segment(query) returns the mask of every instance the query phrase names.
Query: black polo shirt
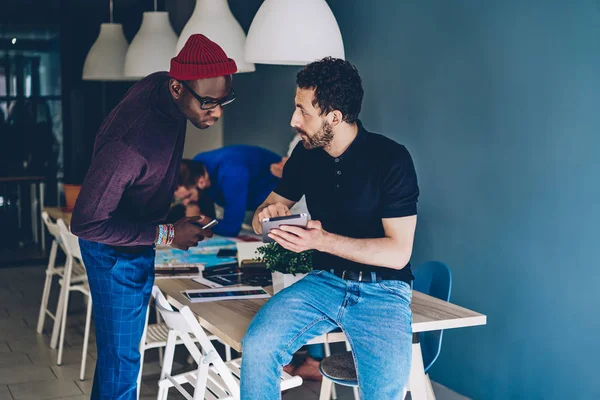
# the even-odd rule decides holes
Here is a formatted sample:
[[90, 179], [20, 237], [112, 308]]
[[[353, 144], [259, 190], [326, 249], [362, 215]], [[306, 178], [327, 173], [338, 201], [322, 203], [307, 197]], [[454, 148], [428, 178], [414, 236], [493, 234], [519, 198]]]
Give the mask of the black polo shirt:
[[[359, 121], [359, 133], [346, 151], [339, 158], [332, 157], [322, 148], [307, 150], [300, 142], [285, 165], [282, 178], [274, 192], [292, 201], [298, 201], [305, 194], [311, 218], [320, 221], [325, 231], [351, 238], [380, 238], [385, 236], [382, 222], [382, 218], [394, 218], [416, 215], [419, 191], [413, 162], [408, 149], [383, 135], [367, 132]], [[315, 269], [332, 269], [360, 271], [364, 272], [390, 270], [383, 267], [361, 264], [325, 253], [315, 252], [313, 259]], [[402, 280], [412, 280], [410, 263], [402, 269]]]

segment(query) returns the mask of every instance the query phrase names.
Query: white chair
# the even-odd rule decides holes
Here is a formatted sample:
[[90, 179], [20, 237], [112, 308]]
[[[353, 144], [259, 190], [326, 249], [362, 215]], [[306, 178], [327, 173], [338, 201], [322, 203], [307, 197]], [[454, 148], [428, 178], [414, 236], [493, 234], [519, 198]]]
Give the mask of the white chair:
[[[162, 368], [163, 362], [163, 352], [162, 350], [167, 344], [169, 329], [166, 323], [161, 322], [160, 312], [156, 308], [156, 315], [157, 323], [153, 324], [148, 324], [150, 309], [149, 305], [146, 317], [146, 323], [140, 346], [140, 353], [141, 357], [140, 364], [140, 371], [138, 377], [138, 396], [140, 391], [145, 352], [147, 350], [157, 348], [159, 349], [159, 363]], [[214, 335], [207, 333], [208, 340], [216, 340], [225, 346], [226, 361], [231, 361], [231, 347]], [[176, 341], [175, 345], [185, 344], [182, 339]], [[197, 338], [191, 336], [192, 341], [199, 342]], [[194, 361], [192, 357], [192, 361], [188, 360], [190, 364]]]
[[58, 268], [55, 264], [59, 246], [63, 252], [66, 253], [60, 237], [60, 231], [58, 225], [51, 220], [47, 212], [43, 210], [42, 214], [42, 218], [53, 239], [46, 272], [46, 277], [42, 295], [41, 303], [38, 320], [37, 330], [38, 334], [42, 334], [46, 316], [48, 316], [54, 320], [54, 327], [57, 335], [53, 334], [51, 342], [51, 348], [56, 348], [56, 343], [58, 336], [58, 326], [60, 326], [59, 318], [60, 312], [60, 302], [58, 303], [56, 313], [52, 314], [48, 309], [48, 303], [52, 281], [54, 276], [59, 276], [62, 278], [64, 270], [64, 266]]
[[[46, 316], [54, 320], [54, 324], [51, 337], [50, 345], [52, 349], [56, 349], [60, 332], [61, 320], [63, 313], [62, 307], [65, 303], [64, 300], [66, 291], [65, 280], [66, 269], [64, 265], [59, 267], [55, 265], [58, 249], [59, 247], [66, 255], [67, 253], [61, 235], [58, 223], [54, 223], [45, 210], [42, 214], [42, 218], [48, 230], [54, 239], [51, 248], [48, 264], [46, 271], [46, 276], [38, 319], [37, 332], [42, 335]], [[76, 262], [71, 266], [69, 281], [71, 285], [81, 285], [88, 281], [84, 266]], [[60, 293], [55, 313], [53, 315], [48, 309], [48, 302], [51, 290], [52, 281], [55, 275], [59, 277]], [[63, 225], [65, 223], [59, 220]]]
[[[92, 308], [92, 300], [90, 291], [85, 273], [85, 269], [80, 250], [78, 238], [73, 234], [69, 230], [63, 221], [59, 219], [57, 223], [60, 231], [60, 235], [63, 246], [67, 256], [64, 272], [61, 295], [61, 299], [59, 299], [59, 307], [62, 313], [60, 320], [61, 324], [57, 365], [61, 365], [64, 343], [69, 295], [71, 291], [78, 291], [87, 296], [87, 310], [80, 374], [80, 380], [84, 380], [85, 374], [87, 353], [91, 320]], [[76, 268], [81, 268], [83, 275], [75, 274]]]
[[[237, 359], [226, 363], [220, 357], [190, 308], [186, 306], [179, 311], [174, 311], [158, 287], [154, 286], [153, 293], [157, 308], [169, 328], [165, 357], [159, 383], [159, 391], [157, 399], [162, 400], [167, 399], [169, 389], [175, 387], [187, 400], [211, 399], [240, 399], [239, 383], [241, 359]], [[182, 340], [198, 366], [197, 370], [184, 373], [175, 376], [171, 375], [175, 345], [178, 339]], [[281, 378], [281, 391], [302, 385], [301, 377], [292, 377], [284, 372]], [[187, 383], [194, 387], [193, 395], [184, 389], [182, 385]], [[201, 349], [197, 348], [189, 334], [193, 334], [200, 344]]]

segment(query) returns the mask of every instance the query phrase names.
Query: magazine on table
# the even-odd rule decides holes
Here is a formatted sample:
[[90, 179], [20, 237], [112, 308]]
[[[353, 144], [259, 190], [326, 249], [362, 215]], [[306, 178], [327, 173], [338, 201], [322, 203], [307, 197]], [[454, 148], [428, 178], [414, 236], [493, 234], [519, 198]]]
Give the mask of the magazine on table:
[[272, 297], [261, 287], [255, 286], [243, 286], [239, 287], [227, 287], [217, 288], [201, 289], [187, 290], [182, 292], [183, 295], [189, 299], [191, 303], [209, 302], [229, 300], [256, 299], [268, 298]]

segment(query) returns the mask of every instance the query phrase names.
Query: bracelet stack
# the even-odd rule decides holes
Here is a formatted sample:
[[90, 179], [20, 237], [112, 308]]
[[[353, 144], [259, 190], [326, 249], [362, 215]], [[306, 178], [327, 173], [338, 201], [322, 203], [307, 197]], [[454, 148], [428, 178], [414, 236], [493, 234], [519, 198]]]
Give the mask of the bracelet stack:
[[170, 245], [173, 241], [175, 233], [174, 226], [173, 224], [162, 224], [158, 226], [159, 230], [158, 235], [156, 242], [157, 245]]

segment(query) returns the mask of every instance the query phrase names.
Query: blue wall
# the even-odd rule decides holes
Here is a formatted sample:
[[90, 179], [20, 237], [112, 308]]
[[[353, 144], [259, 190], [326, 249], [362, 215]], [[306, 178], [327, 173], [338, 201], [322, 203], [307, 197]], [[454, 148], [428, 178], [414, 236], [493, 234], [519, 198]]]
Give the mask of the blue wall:
[[[600, 296], [600, 105], [600, 3], [593, 1], [535, 1], [531, 0], [475, 1], [328, 0], [344, 36], [347, 58], [356, 64], [364, 80], [366, 95], [362, 118], [367, 128], [387, 135], [408, 146], [415, 160], [422, 193], [414, 262], [437, 258], [450, 264], [454, 275], [453, 301], [488, 315], [488, 326], [446, 332], [441, 356], [431, 372], [432, 378], [474, 399], [600, 399], [600, 382], [597, 371]], [[291, 136], [288, 122], [291, 115], [296, 67], [258, 67], [257, 73], [236, 76], [238, 99], [225, 119], [225, 143], [257, 143], [283, 153]]]

